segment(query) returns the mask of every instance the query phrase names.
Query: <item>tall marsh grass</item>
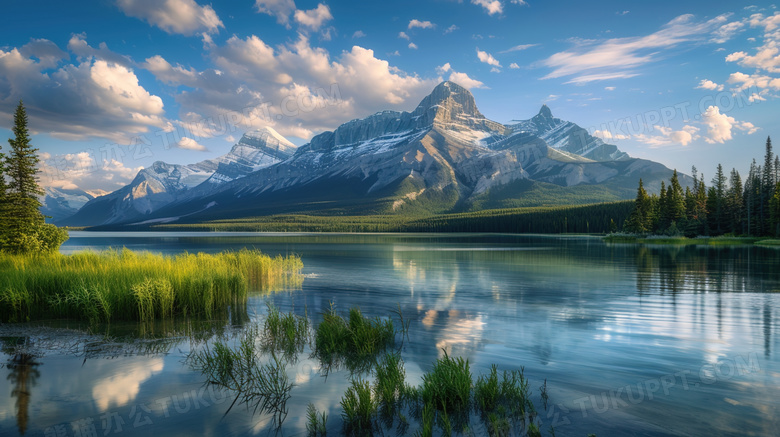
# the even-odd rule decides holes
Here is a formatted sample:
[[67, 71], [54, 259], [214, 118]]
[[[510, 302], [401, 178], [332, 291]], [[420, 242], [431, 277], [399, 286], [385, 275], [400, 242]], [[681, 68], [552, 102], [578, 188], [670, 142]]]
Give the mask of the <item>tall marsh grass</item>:
[[270, 257], [252, 249], [215, 254], [187, 253], [171, 256], [122, 249], [64, 255], [58, 253], [18, 255], [0, 253], [0, 322], [21, 322], [43, 319], [78, 319], [99, 322], [114, 320], [152, 320], [181, 314], [208, 318], [232, 305], [245, 302], [249, 290], [267, 290], [299, 282], [302, 263], [298, 257]]

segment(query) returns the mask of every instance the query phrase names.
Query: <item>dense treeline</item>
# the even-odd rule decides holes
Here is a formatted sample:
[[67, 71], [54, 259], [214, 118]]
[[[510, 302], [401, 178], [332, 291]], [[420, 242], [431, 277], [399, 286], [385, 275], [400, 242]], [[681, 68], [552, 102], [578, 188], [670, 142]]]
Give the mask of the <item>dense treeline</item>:
[[45, 223], [45, 218], [39, 211], [41, 204], [39, 198], [43, 193], [38, 184], [37, 176], [39, 160], [36, 149], [30, 143], [26, 112], [21, 101], [14, 114], [14, 125], [12, 129], [15, 138], [8, 140], [10, 147], [9, 155], [5, 156], [0, 148], [0, 251], [15, 253], [46, 252], [57, 250], [67, 237], [67, 233], [53, 225]]
[[327, 216], [284, 215], [197, 224], [167, 225], [155, 225], [153, 229], [168, 230], [249, 231], [274, 232], [483, 232], [506, 233], [602, 233], [613, 232], [622, 227], [633, 208], [633, 201], [618, 202], [566, 207], [544, 207], [500, 209], [458, 214], [439, 215], [421, 218], [394, 216], [357, 216], [353, 217]]
[[659, 195], [648, 195], [640, 179], [634, 207], [624, 227], [625, 232], [641, 234], [683, 235], [690, 237], [704, 235], [715, 236], [728, 234], [760, 237], [767, 236], [780, 236], [780, 158], [773, 153], [771, 139], [767, 137], [764, 164], [759, 166], [753, 159], [747, 178], [743, 181], [739, 173], [733, 168], [727, 177], [722, 165], [718, 165], [710, 186], [706, 186], [703, 174], [699, 176], [694, 166], [692, 173], [694, 181], [693, 187], [682, 188], [675, 170], [668, 186], [662, 183]]

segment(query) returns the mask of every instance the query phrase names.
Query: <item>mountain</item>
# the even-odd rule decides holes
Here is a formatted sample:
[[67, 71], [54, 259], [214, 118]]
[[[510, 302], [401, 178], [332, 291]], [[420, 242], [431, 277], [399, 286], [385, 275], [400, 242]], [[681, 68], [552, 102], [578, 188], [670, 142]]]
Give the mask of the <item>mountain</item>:
[[[546, 105], [533, 118], [504, 125], [488, 119], [479, 111], [473, 96], [468, 90], [452, 82], [442, 82], [411, 112], [385, 111], [345, 123], [334, 130], [319, 134], [285, 160], [255, 170], [243, 177], [224, 180], [215, 176], [141, 219], [119, 216], [112, 223], [193, 222], [284, 213], [307, 213], [329, 215], [383, 214], [420, 214], [469, 211], [490, 208], [586, 203], [633, 198], [640, 177], [649, 190], [658, 189], [661, 179], [669, 179], [673, 171], [658, 163], [630, 157], [615, 147], [589, 135], [576, 124], [556, 118]], [[681, 184], [690, 183], [690, 178], [681, 175]]]
[[232, 148], [230, 152], [218, 158], [187, 165], [171, 164], [159, 161], [140, 171], [130, 184], [107, 195], [88, 201], [77, 213], [54, 222], [60, 225], [83, 226], [118, 223], [129, 221], [142, 221], [156, 211], [178, 200], [195, 187], [206, 187], [217, 186], [245, 176], [252, 172], [279, 162], [289, 157], [294, 153], [296, 146], [284, 138], [271, 128], [267, 127], [261, 130], [246, 133]]
[[589, 135], [588, 131], [571, 122], [565, 121], [554, 117], [548, 105], [543, 105], [538, 114], [529, 120], [517, 121], [510, 126], [514, 129], [531, 132], [548, 143], [551, 147], [598, 161], [609, 161], [620, 160], [629, 158], [628, 154], [620, 151], [613, 145], [606, 144], [600, 139]]
[[49, 221], [58, 221], [69, 217], [73, 215], [89, 201], [101, 195], [106, 194], [105, 192], [88, 192], [78, 189], [66, 189], [62, 188], [46, 187], [41, 198], [42, 207], [39, 209], [44, 216], [50, 217]]

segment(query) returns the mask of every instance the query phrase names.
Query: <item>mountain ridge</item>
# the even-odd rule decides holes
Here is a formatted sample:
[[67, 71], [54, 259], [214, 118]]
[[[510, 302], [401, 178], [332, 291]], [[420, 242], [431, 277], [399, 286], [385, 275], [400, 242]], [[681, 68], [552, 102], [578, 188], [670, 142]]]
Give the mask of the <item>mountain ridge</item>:
[[[588, 191], [578, 187], [595, 186], [604, 200], [630, 199], [640, 176], [651, 190], [673, 172], [661, 164], [630, 157], [615, 146], [605, 143], [574, 123], [554, 117], [550, 108], [544, 104], [536, 116], [505, 125], [485, 118], [471, 93], [460, 85], [447, 81], [436, 86], [411, 112], [383, 111], [344, 123], [333, 130], [320, 133], [285, 159], [267, 165], [247, 166], [240, 178], [223, 171], [227, 179], [216, 182], [213, 176], [147, 213], [131, 217], [118, 217], [113, 224], [158, 220], [194, 222], [222, 218], [272, 214], [276, 212], [315, 212], [319, 214], [423, 214], [467, 211], [490, 202], [511, 204], [536, 184], [548, 183], [575, 192]], [[219, 168], [236, 169], [240, 165], [218, 164]], [[266, 144], [273, 139], [283, 143], [278, 137], [267, 135]], [[495, 199], [495, 192], [502, 192], [505, 199]], [[94, 221], [87, 225], [108, 224]], [[682, 183], [688, 182], [683, 174]]]

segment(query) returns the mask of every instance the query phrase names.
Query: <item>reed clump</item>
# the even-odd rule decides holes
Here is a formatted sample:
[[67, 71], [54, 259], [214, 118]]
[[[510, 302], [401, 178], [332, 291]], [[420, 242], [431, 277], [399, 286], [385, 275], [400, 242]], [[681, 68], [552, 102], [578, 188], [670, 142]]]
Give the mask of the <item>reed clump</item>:
[[359, 361], [374, 357], [380, 352], [393, 345], [395, 341], [395, 331], [392, 319], [372, 318], [364, 316], [358, 307], [350, 308], [348, 319], [336, 312], [332, 305], [330, 311], [322, 315], [323, 319], [316, 328], [315, 337], [315, 355], [323, 362], [330, 363], [341, 360], [354, 361]]
[[0, 322], [21, 322], [44, 319], [78, 319], [93, 322], [107, 322], [113, 320], [138, 320], [145, 321], [177, 315], [187, 315], [212, 318], [216, 312], [246, 301], [249, 290], [267, 290], [299, 282], [302, 263], [299, 257], [271, 257], [254, 250], [245, 250], [215, 254], [187, 253], [171, 256], [122, 249], [99, 252], [81, 252], [69, 256], [56, 253], [15, 255], [0, 253]]

